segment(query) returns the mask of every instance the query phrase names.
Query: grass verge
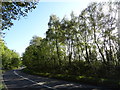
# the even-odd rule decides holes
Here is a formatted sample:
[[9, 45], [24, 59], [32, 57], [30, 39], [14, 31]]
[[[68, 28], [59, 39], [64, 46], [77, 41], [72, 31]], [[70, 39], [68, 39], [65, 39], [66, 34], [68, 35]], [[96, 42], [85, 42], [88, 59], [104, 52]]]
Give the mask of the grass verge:
[[0, 83], [0, 90], [7, 90], [7, 88], [6, 88], [4, 83]]
[[7, 90], [4, 83], [3, 78], [2, 74], [3, 76], [3, 72], [4, 74], [6, 70], [4, 70], [0, 69], [0, 90]]
[[120, 87], [120, 80], [114, 80], [102, 78], [96, 78], [92, 77], [80, 76], [70, 75], [64, 74], [60, 74], [46, 73], [34, 72], [36, 71], [29, 70], [25, 68], [26, 69], [21, 70], [24, 72], [28, 74], [36, 75], [46, 77], [58, 79], [62, 80], [75, 82], [85, 84], [94, 85], [102, 87], [106, 87], [119, 89]]

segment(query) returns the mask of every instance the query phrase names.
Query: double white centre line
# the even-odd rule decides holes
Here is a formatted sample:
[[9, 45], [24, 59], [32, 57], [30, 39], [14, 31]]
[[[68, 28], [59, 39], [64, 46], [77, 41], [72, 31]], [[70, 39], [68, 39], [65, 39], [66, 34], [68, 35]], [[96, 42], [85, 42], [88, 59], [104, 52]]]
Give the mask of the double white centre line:
[[36, 84], [50, 89], [56, 90], [58, 90], [46, 85], [41, 85], [44, 83], [39, 83], [28, 78], [24, 77], [20, 75], [14, 70], [14, 74], [24, 79]]

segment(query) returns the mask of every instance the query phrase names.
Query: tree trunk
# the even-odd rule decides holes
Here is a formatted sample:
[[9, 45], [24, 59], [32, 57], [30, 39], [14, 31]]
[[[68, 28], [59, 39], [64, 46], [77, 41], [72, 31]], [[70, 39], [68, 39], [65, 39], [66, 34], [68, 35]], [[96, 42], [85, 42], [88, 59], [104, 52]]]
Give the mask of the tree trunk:
[[[119, 8], [120, 4], [119, 2], [118, 4], [118, 45], [119, 46], [118, 49], [119, 47], [118, 52], [120, 54], [120, 6]], [[118, 57], [118, 65], [120, 65], [120, 56], [119, 54]]]
[[59, 64], [61, 67], [61, 62], [59, 50], [58, 41], [56, 38], [56, 46], [58, 59], [59, 60]]

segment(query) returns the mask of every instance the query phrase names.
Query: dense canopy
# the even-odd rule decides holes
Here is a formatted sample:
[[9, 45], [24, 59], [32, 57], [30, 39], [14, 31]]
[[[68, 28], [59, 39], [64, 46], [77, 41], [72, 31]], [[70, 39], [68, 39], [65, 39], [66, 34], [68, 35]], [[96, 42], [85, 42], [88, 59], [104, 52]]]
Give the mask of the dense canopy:
[[9, 70], [9, 69], [13, 69], [17, 68], [21, 66], [21, 62], [19, 54], [17, 53], [13, 50], [8, 49], [8, 47], [6, 47], [5, 42], [4, 44], [3, 40], [0, 39], [0, 60], [2, 61], [1, 65], [2, 63], [2, 66], [0, 66], [1, 67], [4, 69]]
[[33, 70], [37, 72], [43, 72], [56, 73], [67, 74], [78, 75], [91, 76], [105, 78], [115, 78], [120, 79], [120, 74], [119, 70], [120, 62], [119, 39], [117, 31], [116, 22], [117, 22], [115, 14], [111, 13], [116, 13], [116, 9], [112, 9], [110, 4], [109, 6], [108, 4], [108, 12], [104, 12], [104, 4], [102, 4], [92, 3], [79, 14], [79, 16], [75, 16], [73, 12], [70, 14], [71, 18], [70, 19], [64, 18], [60, 20], [56, 15], [51, 15], [48, 24], [48, 29], [46, 32], [46, 38], [41, 39], [41, 37], [33, 37], [33, 38], [30, 43], [30, 46], [27, 47], [25, 52], [23, 55], [23, 63], [29, 70]]

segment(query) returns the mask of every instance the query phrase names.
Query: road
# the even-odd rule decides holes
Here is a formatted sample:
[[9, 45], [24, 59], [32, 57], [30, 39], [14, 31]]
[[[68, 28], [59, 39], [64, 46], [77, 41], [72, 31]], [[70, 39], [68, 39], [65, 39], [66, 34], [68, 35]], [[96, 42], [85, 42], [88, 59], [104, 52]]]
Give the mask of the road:
[[29, 75], [22, 72], [20, 71], [22, 70], [13, 70], [5, 72], [3, 76], [4, 82], [8, 90], [20, 90], [18, 89], [23, 90], [85, 90], [83, 89], [88, 90], [113, 90], [111, 89], [98, 87], [96, 86], [86, 85], [75, 83], [65, 81], [54, 79], [43, 77], [33, 75]]

